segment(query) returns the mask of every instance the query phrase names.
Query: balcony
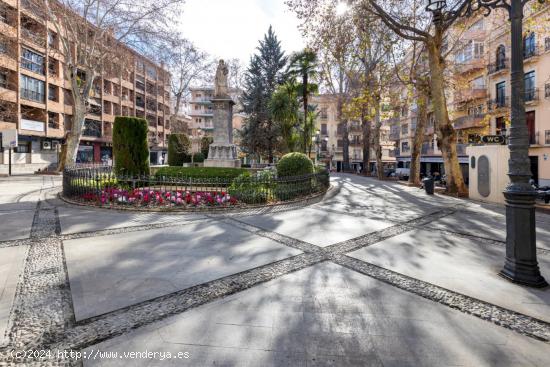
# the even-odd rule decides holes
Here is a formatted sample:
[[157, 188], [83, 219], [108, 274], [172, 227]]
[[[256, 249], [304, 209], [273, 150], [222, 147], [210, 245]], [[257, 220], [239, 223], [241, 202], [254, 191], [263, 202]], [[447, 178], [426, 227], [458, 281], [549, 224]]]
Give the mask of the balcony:
[[488, 74], [495, 74], [503, 72], [508, 70], [509, 68], [509, 59], [504, 59], [502, 60], [488, 64], [487, 68], [488, 70]]
[[494, 111], [503, 108], [508, 108], [510, 105], [510, 98], [508, 97], [498, 97], [495, 99], [493, 99], [489, 101], [487, 105], [489, 110]]
[[454, 94], [455, 103], [462, 103], [470, 101], [477, 99], [483, 99], [487, 98], [487, 89], [485, 88], [465, 88], [465, 89], [457, 91]]
[[540, 48], [537, 46], [533, 46], [535, 47], [531, 47], [524, 49], [524, 62], [526, 62], [535, 61], [540, 54]]
[[470, 72], [478, 70], [484, 69], [486, 64], [486, 61], [484, 57], [477, 57], [471, 59], [467, 61], [457, 63], [457, 72], [461, 74]]
[[421, 154], [424, 155], [435, 155], [435, 150], [433, 145], [428, 143], [429, 144], [425, 143], [422, 145]]
[[362, 131], [362, 126], [360, 125], [350, 125], [349, 128], [349, 132], [356, 133], [361, 133]]
[[469, 115], [460, 117], [453, 120], [453, 127], [458, 130], [463, 129], [482, 127], [482, 123], [485, 117], [485, 114], [477, 114], [475, 115]]
[[530, 89], [526, 89], [525, 92], [525, 103], [529, 104], [533, 104], [537, 102], [539, 98], [538, 88], [532, 88]]
[[21, 32], [23, 39], [29, 40], [30, 41], [36, 45], [41, 46], [39, 47], [45, 48], [46, 46], [46, 38], [42, 35], [26, 28], [21, 27]]

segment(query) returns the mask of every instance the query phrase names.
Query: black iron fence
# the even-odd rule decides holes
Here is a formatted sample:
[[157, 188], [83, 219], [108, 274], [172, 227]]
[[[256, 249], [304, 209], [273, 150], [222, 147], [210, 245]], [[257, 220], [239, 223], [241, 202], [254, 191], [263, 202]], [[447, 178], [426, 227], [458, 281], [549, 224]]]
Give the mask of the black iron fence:
[[263, 205], [296, 200], [325, 192], [329, 186], [329, 173], [325, 170], [309, 175], [292, 177], [276, 177], [271, 170], [248, 172], [234, 178], [228, 177], [214, 177], [208, 178], [164, 176], [160, 175], [134, 176], [116, 174], [110, 166], [93, 165], [79, 166], [65, 168], [63, 179], [63, 196], [69, 200], [97, 206], [171, 209], [217, 209]]

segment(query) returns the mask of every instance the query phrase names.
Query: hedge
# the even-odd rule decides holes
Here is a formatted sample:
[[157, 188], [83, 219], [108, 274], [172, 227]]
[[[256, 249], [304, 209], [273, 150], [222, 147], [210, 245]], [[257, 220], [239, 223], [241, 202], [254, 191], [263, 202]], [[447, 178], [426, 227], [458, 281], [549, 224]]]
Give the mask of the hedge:
[[173, 178], [179, 177], [190, 178], [218, 178], [226, 180], [232, 180], [247, 171], [246, 169], [238, 168], [228, 168], [206, 167], [162, 167], [156, 172], [155, 176], [158, 178], [164, 177]]
[[117, 174], [136, 176], [137, 175], [147, 175], [150, 173], [149, 164], [149, 150], [147, 138], [148, 134], [148, 125], [147, 120], [141, 118], [116, 116], [113, 128], [113, 153], [115, 160], [115, 165], [114, 169]]

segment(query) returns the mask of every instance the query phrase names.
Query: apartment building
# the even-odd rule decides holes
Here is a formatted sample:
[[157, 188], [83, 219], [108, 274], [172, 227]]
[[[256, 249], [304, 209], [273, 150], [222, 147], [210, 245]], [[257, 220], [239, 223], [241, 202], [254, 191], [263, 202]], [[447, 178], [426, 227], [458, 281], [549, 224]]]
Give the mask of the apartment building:
[[[311, 104], [316, 105], [319, 112], [316, 122], [316, 128], [320, 133], [321, 138], [320, 155], [320, 161], [325, 163], [329, 167], [341, 172], [343, 165], [343, 129], [337, 118], [337, 98], [329, 94], [324, 94], [312, 97]], [[363, 162], [363, 150], [362, 127], [358, 121], [349, 121], [348, 126], [350, 167], [353, 171], [359, 170], [364, 171]], [[382, 148], [382, 160], [386, 168], [393, 168], [395, 165], [395, 153], [394, 144], [389, 138], [390, 126], [385, 122], [381, 129], [380, 141]], [[369, 173], [374, 170], [375, 164], [374, 152], [371, 149]]]
[[[191, 119], [189, 126], [190, 131], [193, 136], [197, 135], [199, 128], [204, 136], [213, 136], [213, 132], [214, 128], [213, 123], [213, 117], [212, 100], [214, 93], [214, 87], [207, 86], [209, 87], [200, 87], [190, 88], [191, 98], [188, 104], [188, 114]], [[246, 116], [240, 112], [242, 108], [239, 101], [242, 91], [231, 87], [229, 93], [235, 104], [233, 108], [233, 114], [234, 144], [239, 145], [239, 136], [238, 132], [242, 127]]]
[[[29, 173], [57, 165], [58, 153], [66, 132], [72, 125], [72, 106], [70, 84], [64, 76], [63, 58], [60, 52], [56, 52], [60, 47], [60, 41], [53, 25], [45, 21], [23, 1], [9, 0], [0, 0], [0, 131], [6, 129], [18, 129], [18, 146], [12, 155], [13, 172]], [[162, 66], [156, 64], [121, 44], [120, 49], [127, 53], [128, 64], [117, 73], [106, 74], [94, 81], [90, 106], [78, 151], [77, 162], [103, 162], [112, 160], [112, 125], [116, 115], [143, 117], [149, 122], [149, 142], [151, 153], [151, 164], [163, 162], [167, 149], [166, 138], [169, 133], [170, 97], [169, 81], [170, 75]], [[0, 171], [7, 171], [8, 157], [7, 149], [0, 154]], [[84, 72], [80, 77], [85, 78]]]
[[[485, 135], [507, 135], [510, 124], [510, 97], [513, 92], [510, 87], [510, 28], [506, 13], [497, 11], [488, 17], [480, 16], [460, 23], [455, 31], [460, 41], [452, 52], [448, 62], [449, 68], [448, 107], [453, 125], [457, 133], [457, 146], [460, 163], [467, 178], [468, 159], [465, 146], [482, 144], [480, 138]], [[533, 177], [540, 185], [550, 185], [550, 28], [549, 23], [550, 7], [531, 11], [527, 8], [527, 16], [524, 23], [524, 56], [526, 120], [529, 133], [531, 166]], [[399, 167], [408, 167], [410, 161], [411, 139], [416, 118], [414, 104], [410, 106], [401, 106], [403, 112], [400, 119], [392, 121], [391, 138], [398, 147], [397, 159]], [[434, 118], [430, 115], [421, 160], [421, 169], [423, 173], [444, 172], [441, 155], [437, 145], [437, 137], [433, 134]]]

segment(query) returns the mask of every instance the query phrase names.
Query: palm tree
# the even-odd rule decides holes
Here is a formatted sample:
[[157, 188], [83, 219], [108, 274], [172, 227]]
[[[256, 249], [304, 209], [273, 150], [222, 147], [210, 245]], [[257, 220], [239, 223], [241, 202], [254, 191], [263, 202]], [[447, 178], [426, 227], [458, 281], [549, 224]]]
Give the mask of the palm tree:
[[[302, 99], [303, 106], [304, 126], [307, 125], [307, 118], [309, 110], [308, 99], [310, 94], [317, 92], [318, 88], [317, 84], [309, 82], [317, 77], [317, 56], [315, 52], [308, 48], [292, 55], [289, 70], [292, 75], [301, 81], [299, 88]], [[304, 153], [307, 153], [307, 149], [308, 141], [303, 142]], [[306, 135], [304, 134], [304, 140]]]
[[284, 143], [284, 147], [287, 152], [292, 152], [295, 150], [296, 142], [296, 138], [295, 129], [299, 122], [299, 114], [298, 85], [294, 79], [290, 79], [279, 87], [273, 94], [269, 103], [269, 110], [276, 123], [279, 123], [282, 138]]

